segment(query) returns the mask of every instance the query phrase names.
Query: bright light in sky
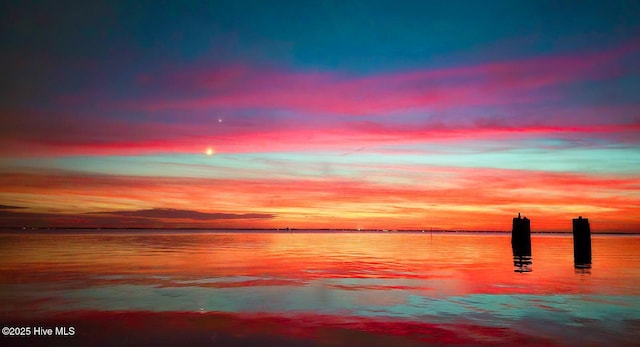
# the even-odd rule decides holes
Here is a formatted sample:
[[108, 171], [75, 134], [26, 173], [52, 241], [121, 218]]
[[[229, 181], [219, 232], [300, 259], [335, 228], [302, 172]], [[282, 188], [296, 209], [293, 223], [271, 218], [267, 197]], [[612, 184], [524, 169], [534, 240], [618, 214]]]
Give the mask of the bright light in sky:
[[212, 147], [208, 147], [205, 152], [206, 155], [208, 156], [212, 156], [214, 153], [214, 151]]

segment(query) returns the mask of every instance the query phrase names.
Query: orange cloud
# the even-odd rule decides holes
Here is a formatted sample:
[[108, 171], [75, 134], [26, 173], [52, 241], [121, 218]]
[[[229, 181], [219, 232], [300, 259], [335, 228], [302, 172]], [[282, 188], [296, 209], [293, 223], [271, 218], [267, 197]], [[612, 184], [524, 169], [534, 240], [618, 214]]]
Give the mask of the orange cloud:
[[[149, 177], [3, 174], [1, 178], [6, 184], [0, 191], [0, 195], [7, 204], [26, 207], [25, 212], [68, 214], [109, 212], [113, 215], [119, 214], [110, 211], [139, 211], [118, 213], [123, 217], [141, 217], [166, 221], [170, 216], [161, 216], [163, 209], [192, 210], [197, 206], [197, 214], [183, 217], [185, 224], [202, 226], [208, 224], [206, 218], [197, 217], [198, 213], [216, 220], [208, 225], [231, 227], [363, 228], [410, 229], [439, 228], [477, 230], [509, 230], [509, 217], [520, 211], [533, 219], [534, 230], [569, 230], [569, 219], [582, 215], [591, 218], [595, 231], [637, 231], [640, 224], [636, 212], [640, 202], [640, 181], [635, 177], [618, 177], [511, 170], [442, 168], [425, 167], [412, 173], [411, 180], [404, 183], [385, 183], [381, 181], [325, 178], [291, 179], [228, 179]], [[236, 211], [242, 211], [241, 216], [273, 216], [273, 218], [257, 218], [251, 221], [232, 218], [222, 219], [214, 216], [235, 216]]]

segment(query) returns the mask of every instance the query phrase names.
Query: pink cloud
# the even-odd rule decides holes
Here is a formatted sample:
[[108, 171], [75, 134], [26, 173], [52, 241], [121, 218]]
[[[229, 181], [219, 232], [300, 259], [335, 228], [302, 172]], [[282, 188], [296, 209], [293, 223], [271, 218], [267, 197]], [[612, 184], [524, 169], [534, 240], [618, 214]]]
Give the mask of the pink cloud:
[[362, 77], [342, 74], [316, 72], [306, 73], [255, 70], [248, 67], [216, 67], [209, 70], [174, 73], [169, 76], [159, 76], [153, 80], [157, 88], [168, 89], [183, 85], [201, 95], [194, 97], [183, 97], [179, 99], [159, 99], [151, 97], [127, 101], [128, 107], [148, 111], [171, 110], [246, 109], [262, 108], [287, 109], [295, 111], [360, 115], [382, 113], [416, 108], [443, 109], [461, 106], [494, 105], [505, 105], [554, 98], [553, 94], [538, 95], [540, 89], [574, 82], [620, 76], [620, 69], [611, 69], [607, 65], [635, 50], [636, 46], [630, 45], [611, 51], [581, 55], [551, 56], [523, 60], [430, 70], [421, 70]]
[[[130, 155], [150, 153], [201, 153], [211, 145], [219, 153], [291, 151], [310, 150], [342, 150], [390, 143], [401, 144], [459, 141], [539, 138], [550, 137], [571, 139], [578, 138], [600, 139], [617, 143], [637, 143], [637, 133], [640, 129], [640, 123], [606, 124], [561, 124], [562, 120], [551, 119], [546, 125], [534, 117], [530, 120], [523, 118], [516, 123], [510, 120], [498, 119], [487, 121], [450, 121], [434, 119], [417, 123], [387, 123], [360, 118], [341, 122], [336, 121], [284, 124], [261, 119], [235, 125], [232, 120], [226, 123], [193, 121], [187, 120], [177, 123], [151, 120], [139, 121], [111, 120], [100, 118], [93, 119], [67, 114], [40, 112], [33, 111], [22, 118], [7, 118], [6, 126], [0, 132], [2, 136], [0, 152], [14, 156], [97, 155]], [[626, 118], [640, 109], [625, 109], [622, 114], [616, 106], [609, 111], [602, 107], [599, 111], [606, 115], [619, 114]], [[579, 109], [574, 111], [575, 118], [585, 113]], [[562, 110], [565, 115], [570, 112]]]
[[[409, 71], [369, 76], [357, 76], [317, 71], [301, 72], [285, 72], [277, 70], [261, 70], [238, 64], [220, 67], [179, 70], [156, 75], [142, 75], [135, 81], [137, 97], [124, 101], [93, 95], [83, 103], [75, 96], [71, 110], [66, 100], [57, 111], [33, 107], [29, 109], [4, 109], [0, 115], [0, 152], [8, 156], [96, 155], [130, 155], [152, 153], [199, 153], [212, 145], [218, 152], [285, 151], [314, 149], [339, 151], [388, 143], [407, 143], [485, 139], [500, 140], [551, 136], [570, 139], [584, 137], [620, 143], [637, 143], [637, 133], [640, 122], [640, 106], [552, 106], [545, 102], [563, 96], [552, 89], [564, 84], [619, 76], [620, 68], [612, 68], [620, 58], [637, 50], [638, 45], [629, 45], [611, 51], [580, 55], [552, 56], [529, 59], [441, 69]], [[273, 110], [287, 110], [292, 116], [281, 118], [272, 115]], [[495, 115], [479, 106], [499, 109], [500, 113]], [[245, 116], [242, 111], [251, 111], [251, 116]]]
[[154, 135], [146, 135], [153, 138], [145, 139], [145, 135], [134, 134], [130, 136], [110, 139], [104, 134], [99, 134], [103, 140], [83, 136], [63, 138], [60, 133], [52, 138], [30, 139], [3, 139], [4, 146], [0, 151], [13, 156], [99, 155], [127, 155], [161, 153], [203, 153], [209, 146], [213, 147], [216, 153], [267, 152], [313, 150], [341, 150], [358, 147], [377, 146], [385, 143], [404, 144], [431, 142], [442, 142], [464, 140], [489, 140], [512, 139], [519, 140], [530, 138], [553, 136], [560, 138], [583, 138], [587, 133], [590, 139], [597, 138], [619, 142], [635, 143], [638, 139], [634, 136], [640, 129], [640, 124], [627, 124], [580, 126], [543, 126], [519, 128], [506, 126], [454, 128], [445, 127], [440, 125], [416, 127], [411, 125], [391, 126], [377, 123], [363, 122], [346, 127], [323, 129], [289, 129], [251, 130], [234, 132], [223, 134], [208, 134], [205, 129], [195, 126], [184, 126], [185, 132], [181, 135], [168, 135], [164, 132], [174, 132], [178, 130], [162, 124], [152, 124], [138, 127], [141, 132], [156, 129]]

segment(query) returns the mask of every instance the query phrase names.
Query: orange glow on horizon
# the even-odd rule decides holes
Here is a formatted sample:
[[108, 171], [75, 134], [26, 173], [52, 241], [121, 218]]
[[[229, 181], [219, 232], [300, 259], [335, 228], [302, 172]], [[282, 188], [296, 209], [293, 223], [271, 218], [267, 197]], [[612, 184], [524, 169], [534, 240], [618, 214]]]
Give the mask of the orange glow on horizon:
[[[5, 226], [23, 225], [28, 222], [37, 226], [140, 227], [262, 228], [397, 229], [499, 230], [510, 231], [511, 218], [519, 212], [532, 219], [532, 231], [571, 231], [571, 218], [582, 215], [591, 220], [593, 232], [637, 232], [640, 228], [640, 221], [632, 216], [638, 199], [618, 193], [638, 183], [637, 178], [619, 178], [527, 172], [528, 180], [538, 188], [528, 191], [518, 190], [522, 173], [508, 170], [457, 170], [448, 172], [441, 168], [439, 172], [420, 172], [431, 185], [385, 184], [359, 180], [313, 179], [239, 179], [115, 176], [88, 176], [80, 178], [66, 175], [10, 174], [0, 175], [5, 184], [0, 191], [5, 205], [24, 207], [16, 210], [5, 209]], [[200, 212], [228, 214], [232, 217], [198, 217], [194, 219], [175, 216], [132, 217], [123, 219], [115, 218], [110, 212], [155, 209], [167, 208]], [[241, 217], [245, 214], [269, 215], [270, 217]], [[596, 194], [589, 194], [593, 186], [599, 187]], [[440, 175], [447, 184], [439, 184]], [[476, 183], [479, 179], [485, 183], [480, 187]]]

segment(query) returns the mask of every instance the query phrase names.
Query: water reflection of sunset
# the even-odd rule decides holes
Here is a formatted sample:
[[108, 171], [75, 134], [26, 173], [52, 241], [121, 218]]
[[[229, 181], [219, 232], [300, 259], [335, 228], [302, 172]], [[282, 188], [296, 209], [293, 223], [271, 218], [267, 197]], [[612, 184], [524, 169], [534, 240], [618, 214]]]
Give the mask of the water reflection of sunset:
[[[75, 235], [65, 234], [24, 236], [19, 242], [12, 240], [6, 241], [1, 257], [3, 279], [20, 283], [35, 283], [61, 277], [78, 281], [86, 285], [124, 283], [157, 284], [167, 286], [191, 285], [215, 287], [281, 285], [303, 285], [326, 279], [381, 279], [375, 286], [380, 289], [399, 287], [409, 290], [429, 290], [435, 293], [508, 293], [521, 291], [547, 293], [573, 292], [577, 288], [561, 285], [573, 276], [571, 239], [565, 236], [533, 235], [534, 275], [518, 277], [509, 272], [511, 255], [508, 235], [421, 234], [353, 234], [345, 233], [303, 234], [281, 233], [233, 234], [180, 234], [164, 233], [150, 237], [143, 233], [125, 234], [91, 234]], [[597, 278], [614, 278], [621, 286], [633, 280], [640, 270], [618, 254], [632, 254], [637, 245], [636, 238], [596, 236], [594, 240], [594, 268], [589, 282], [598, 283]], [[54, 238], [59, 247], [53, 248], [39, 241], [43, 237]], [[593, 286], [586, 286], [579, 291], [594, 291]], [[188, 282], [205, 278], [217, 280], [199, 282]], [[410, 285], [403, 284], [402, 280], [410, 280]]]
[[[640, 245], [640, 238], [632, 236], [593, 236], [593, 267], [589, 274], [574, 272], [571, 237], [567, 235], [532, 235], [533, 273], [514, 274], [509, 234], [423, 233], [244, 233], [160, 232], [0, 234], [0, 279], [3, 285], [0, 298], [2, 309], [16, 319], [30, 320], [36, 317], [67, 317], [72, 320], [81, 319], [92, 332], [101, 319], [113, 319], [114, 314], [137, 321], [139, 326], [160, 319], [190, 327], [196, 320], [206, 324], [230, 324], [239, 318], [238, 327], [226, 329], [222, 334], [244, 331], [249, 334], [262, 334], [252, 328], [239, 328], [243, 324], [255, 324], [256, 314], [267, 324], [293, 319], [302, 323], [296, 330], [317, 338], [314, 332], [339, 324], [355, 332], [393, 336], [396, 327], [403, 338], [420, 338], [407, 331], [430, 329], [437, 325], [443, 334], [480, 329], [487, 332], [520, 320], [556, 325], [574, 321], [597, 321], [605, 318], [611, 327], [592, 327], [599, 334], [619, 333], [622, 340], [632, 337], [619, 332], [629, 319], [639, 314], [637, 279], [640, 275], [640, 259], [635, 252]], [[515, 329], [501, 336], [504, 341], [528, 332]], [[276, 339], [290, 336], [287, 331], [268, 335]]]

